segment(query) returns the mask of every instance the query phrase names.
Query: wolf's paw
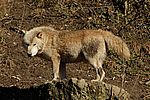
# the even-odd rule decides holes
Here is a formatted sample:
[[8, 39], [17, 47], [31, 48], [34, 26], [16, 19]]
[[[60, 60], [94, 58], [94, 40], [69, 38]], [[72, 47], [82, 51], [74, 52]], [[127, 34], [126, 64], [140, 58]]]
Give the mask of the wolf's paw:
[[46, 80], [45, 84], [52, 83], [52, 81]]
[[95, 80], [91, 80], [91, 83], [99, 83], [100, 81], [100, 83], [104, 84], [104, 82], [98, 79], [93, 79]]
[[96, 79], [92, 79], [94, 80], [91, 80], [91, 82], [98, 82], [100, 81]]
[[94, 82], [103, 82], [99, 79], [95, 79], [91, 80], [92, 84]]
[[59, 82], [61, 80], [58, 78], [54, 78], [53, 77], [52, 82]]
[[57, 79], [58, 80], [55, 79], [54, 79], [50, 81], [48, 80], [44, 83], [46, 84], [51, 83], [55, 83], [61, 80]]

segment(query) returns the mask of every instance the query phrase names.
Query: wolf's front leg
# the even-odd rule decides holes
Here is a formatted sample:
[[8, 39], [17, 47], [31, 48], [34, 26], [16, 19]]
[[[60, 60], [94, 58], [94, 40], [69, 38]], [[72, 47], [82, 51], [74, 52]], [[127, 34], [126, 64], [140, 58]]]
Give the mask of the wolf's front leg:
[[55, 81], [59, 79], [59, 71], [60, 61], [60, 57], [57, 53], [55, 56], [54, 54], [51, 58], [53, 65], [53, 70], [54, 76], [53, 80]]
[[60, 62], [60, 74], [61, 80], [67, 79], [66, 74], [66, 63]]

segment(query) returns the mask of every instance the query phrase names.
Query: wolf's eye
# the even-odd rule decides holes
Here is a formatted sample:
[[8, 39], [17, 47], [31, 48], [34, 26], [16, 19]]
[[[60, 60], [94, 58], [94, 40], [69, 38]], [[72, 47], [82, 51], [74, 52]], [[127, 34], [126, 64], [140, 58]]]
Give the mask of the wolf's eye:
[[36, 44], [33, 44], [34, 47]]

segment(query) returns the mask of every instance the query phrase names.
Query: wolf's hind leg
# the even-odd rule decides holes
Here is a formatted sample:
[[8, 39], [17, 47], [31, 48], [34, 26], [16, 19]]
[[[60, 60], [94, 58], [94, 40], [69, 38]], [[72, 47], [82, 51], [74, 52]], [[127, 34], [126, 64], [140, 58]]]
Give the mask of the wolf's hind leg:
[[[102, 67], [102, 61], [101, 61], [97, 59], [93, 60], [95, 59], [91, 60], [90, 59], [90, 63], [95, 67], [96, 71], [96, 79], [92, 80], [92, 82], [97, 81], [103, 81], [104, 76], [105, 78], [105, 73]], [[101, 76], [100, 74], [101, 72]]]
[[96, 68], [96, 74], [97, 78], [92, 80], [93, 81], [100, 81], [100, 72], [98, 67], [94, 67]]
[[100, 81], [104, 81], [103, 80], [105, 76], [105, 72], [102, 67], [102, 61], [99, 61], [98, 64], [99, 68], [101, 71], [101, 76]]
[[101, 77], [100, 76], [100, 72], [98, 64], [97, 60], [98, 62], [98, 60], [94, 58], [88, 58], [89, 63], [95, 68], [96, 72], [96, 79], [91, 80], [92, 82], [95, 81], [100, 81]]

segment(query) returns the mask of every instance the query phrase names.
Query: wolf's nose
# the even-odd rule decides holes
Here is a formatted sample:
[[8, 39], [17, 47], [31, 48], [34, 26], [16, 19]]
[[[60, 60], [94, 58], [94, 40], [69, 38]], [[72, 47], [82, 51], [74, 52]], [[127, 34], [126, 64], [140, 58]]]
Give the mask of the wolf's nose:
[[28, 54], [29, 57], [31, 57], [31, 54]]

